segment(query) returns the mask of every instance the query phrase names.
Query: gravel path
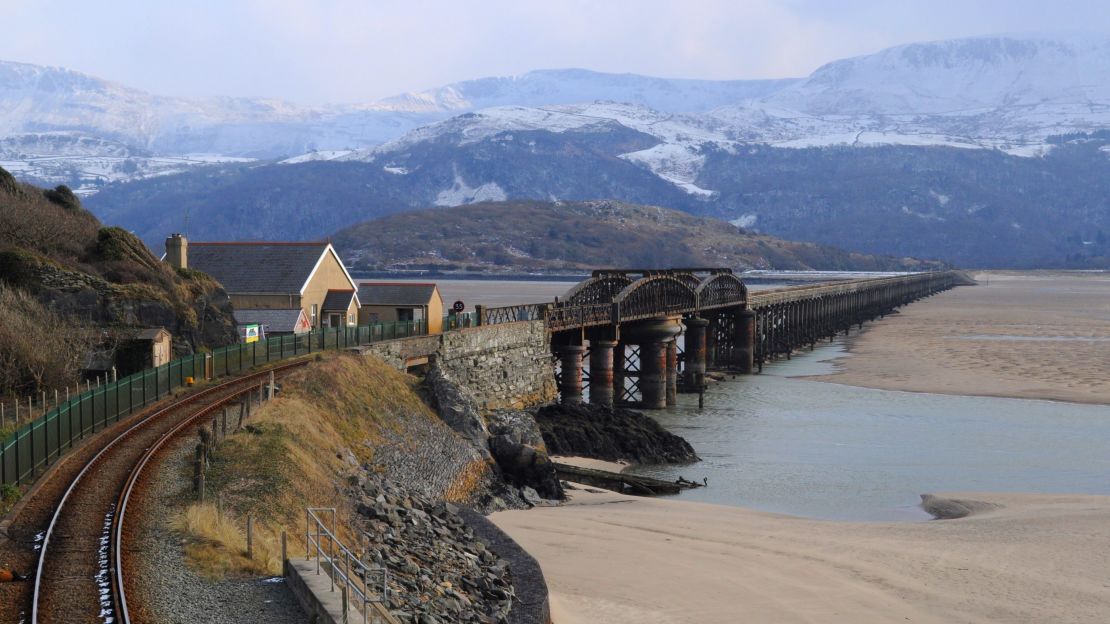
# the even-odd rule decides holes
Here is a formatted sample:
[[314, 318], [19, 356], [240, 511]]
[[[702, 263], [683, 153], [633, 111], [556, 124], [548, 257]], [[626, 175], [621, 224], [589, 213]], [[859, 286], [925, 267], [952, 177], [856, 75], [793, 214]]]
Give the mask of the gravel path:
[[147, 469], [147, 485], [139, 517], [143, 520], [133, 557], [140, 581], [133, 584], [138, 587], [138, 601], [150, 616], [147, 620], [170, 624], [233, 623], [240, 624], [290, 624], [307, 622], [308, 618], [282, 579], [247, 577], [210, 581], [200, 576], [187, 566], [184, 559], [182, 536], [168, 526], [170, 520], [185, 502], [192, 499], [191, 486], [182, 480], [180, 467], [187, 464], [191, 457], [193, 438], [183, 435], [162, 457], [159, 462]]

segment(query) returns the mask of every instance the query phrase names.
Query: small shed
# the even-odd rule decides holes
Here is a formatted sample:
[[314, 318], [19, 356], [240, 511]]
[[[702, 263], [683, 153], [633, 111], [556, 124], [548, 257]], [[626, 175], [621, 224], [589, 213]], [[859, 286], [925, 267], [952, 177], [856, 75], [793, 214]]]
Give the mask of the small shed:
[[442, 326], [444, 311], [442, 298], [435, 283], [391, 282], [364, 282], [359, 285], [358, 299], [362, 306], [359, 310], [359, 325], [398, 321], [427, 321], [428, 333], [434, 334], [442, 332]]
[[126, 337], [122, 337], [116, 349], [114, 359], [119, 375], [124, 376], [148, 368], [157, 367], [169, 363], [172, 358], [172, 334], [163, 327], [140, 329]]
[[234, 317], [240, 332], [241, 340], [246, 341], [243, 329], [255, 326], [262, 330], [257, 334], [263, 338], [277, 335], [298, 334], [310, 331], [311, 325], [303, 309], [299, 308], [291, 309], [255, 309], [235, 310]]

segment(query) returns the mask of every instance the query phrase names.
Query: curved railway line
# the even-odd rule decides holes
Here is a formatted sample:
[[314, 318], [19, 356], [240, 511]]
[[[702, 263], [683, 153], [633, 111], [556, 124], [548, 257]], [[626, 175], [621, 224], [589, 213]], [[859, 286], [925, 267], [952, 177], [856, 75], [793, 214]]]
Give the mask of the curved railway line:
[[162, 407], [128, 426], [87, 461], [70, 483], [55, 507], [52, 518], [42, 537], [34, 583], [29, 622], [33, 624], [130, 623], [124, 574], [127, 551], [123, 546], [128, 532], [126, 513], [128, 504], [145, 467], [167, 442], [226, 404], [256, 389], [272, 372], [279, 375], [307, 363], [302, 361], [283, 365], [227, 381], [196, 392]]

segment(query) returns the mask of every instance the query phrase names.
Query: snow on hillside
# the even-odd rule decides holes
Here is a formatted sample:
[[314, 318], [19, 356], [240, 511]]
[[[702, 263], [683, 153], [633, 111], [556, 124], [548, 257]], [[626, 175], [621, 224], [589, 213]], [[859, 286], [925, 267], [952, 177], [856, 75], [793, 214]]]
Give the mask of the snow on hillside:
[[[534, 71], [518, 76], [470, 80], [362, 105], [306, 107], [275, 99], [162, 97], [64, 69], [0, 62], [0, 161], [43, 182], [68, 181], [94, 191], [98, 183], [162, 174], [198, 162], [187, 154], [207, 153], [236, 158], [281, 159], [285, 165], [320, 160], [389, 160], [386, 156], [432, 140], [463, 145], [489, 140], [514, 140], [513, 132], [531, 131], [604, 133], [620, 126], [655, 137], [659, 144], [621, 155], [691, 194], [708, 198], [714, 191], [696, 185], [706, 148], [734, 150], [749, 142], [787, 148], [899, 144], [999, 150], [1033, 158], [1049, 151], [1048, 136], [1110, 127], [1110, 39], [1095, 37], [981, 37], [897, 46], [869, 55], [830, 62], [803, 79], [728, 81], [667, 79], [575, 69]], [[444, 197], [471, 196], [477, 190], [462, 185]]]
[[415, 93], [408, 93], [382, 100], [375, 104], [376, 108], [407, 112], [458, 112], [510, 105], [518, 105], [530, 107], [583, 103], [604, 100], [639, 104], [660, 111], [676, 113], [691, 113], [704, 112], [720, 106], [766, 96], [794, 83], [798, 79], [721, 81], [659, 78], [630, 74], [612, 74], [579, 69], [534, 70], [519, 76], [485, 78], [466, 81]]

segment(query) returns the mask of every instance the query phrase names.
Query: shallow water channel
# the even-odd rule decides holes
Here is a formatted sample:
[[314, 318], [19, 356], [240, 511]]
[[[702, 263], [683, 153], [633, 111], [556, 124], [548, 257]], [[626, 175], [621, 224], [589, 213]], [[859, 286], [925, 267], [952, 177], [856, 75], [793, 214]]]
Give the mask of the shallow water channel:
[[1110, 407], [1030, 400], [956, 396], [876, 390], [795, 378], [832, 371], [831, 360], [844, 354], [843, 344], [834, 343], [764, 367], [763, 373], [710, 384], [702, 411], [695, 395], [680, 395], [678, 408], [650, 413], [669, 430], [688, 439], [703, 461], [685, 466], [637, 466], [631, 472], [672, 480], [681, 477], [698, 481], [708, 478], [708, 487], [682, 492], [682, 499], [732, 505], [811, 518], [856, 521], [924, 520], [930, 517], [919, 508], [919, 494], [939, 492], [1010, 492], [1110, 494]]

